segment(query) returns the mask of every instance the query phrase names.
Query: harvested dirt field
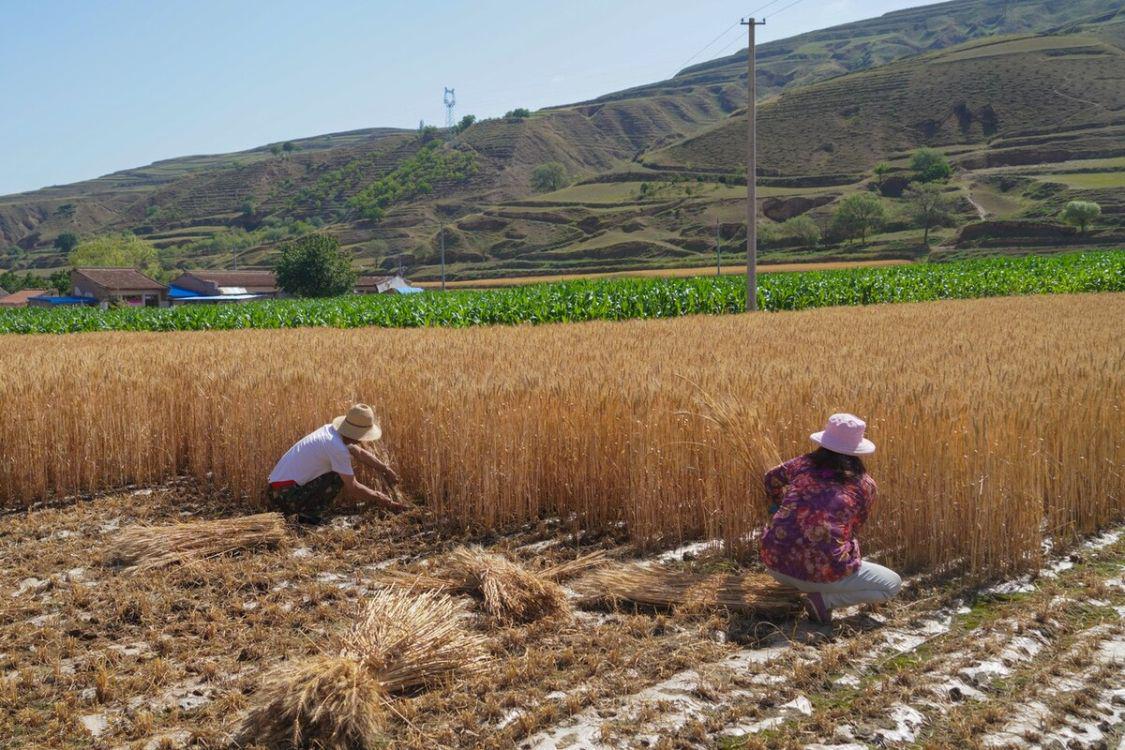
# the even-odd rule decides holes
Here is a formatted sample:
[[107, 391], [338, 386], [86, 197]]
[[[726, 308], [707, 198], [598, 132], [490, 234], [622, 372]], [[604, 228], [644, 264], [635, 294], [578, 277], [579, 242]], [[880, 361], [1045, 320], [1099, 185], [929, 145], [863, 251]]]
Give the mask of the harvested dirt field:
[[[803, 619], [769, 622], [719, 613], [590, 611], [513, 627], [492, 620], [471, 605], [470, 628], [485, 636], [494, 661], [480, 676], [395, 699], [385, 724], [388, 746], [398, 748], [792, 747], [981, 746], [1117, 747], [1125, 728], [1125, 538], [1110, 531], [1030, 577], [977, 592], [922, 579], [910, 580], [901, 599], [872, 610], [842, 612], [834, 632], [809, 626]], [[598, 549], [623, 560], [640, 554], [617, 538], [585, 536], [562, 522], [542, 522], [505, 536], [450, 532], [421, 510], [396, 518], [351, 514], [314, 529], [289, 529], [279, 548], [133, 574], [119, 567], [115, 543], [121, 530], [137, 522], [160, 524], [220, 517], [231, 509], [211, 502], [186, 482], [7, 515], [0, 529], [0, 735], [3, 748], [221, 748], [253, 703], [264, 674], [279, 664], [323, 652], [333, 636], [351, 625], [360, 606], [390, 570], [418, 571], [457, 545], [472, 541], [533, 566], [561, 562]], [[731, 566], [704, 543], [662, 555], [670, 564], [707, 571]]]

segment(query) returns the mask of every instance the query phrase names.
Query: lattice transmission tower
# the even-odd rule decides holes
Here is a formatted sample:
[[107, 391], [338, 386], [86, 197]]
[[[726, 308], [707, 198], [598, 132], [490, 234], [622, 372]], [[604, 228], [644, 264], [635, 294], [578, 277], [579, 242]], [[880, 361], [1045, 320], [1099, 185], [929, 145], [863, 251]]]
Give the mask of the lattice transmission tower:
[[444, 92], [443, 100], [446, 110], [446, 128], [452, 128], [455, 124], [455, 106], [456, 104], [455, 89], [445, 87]]

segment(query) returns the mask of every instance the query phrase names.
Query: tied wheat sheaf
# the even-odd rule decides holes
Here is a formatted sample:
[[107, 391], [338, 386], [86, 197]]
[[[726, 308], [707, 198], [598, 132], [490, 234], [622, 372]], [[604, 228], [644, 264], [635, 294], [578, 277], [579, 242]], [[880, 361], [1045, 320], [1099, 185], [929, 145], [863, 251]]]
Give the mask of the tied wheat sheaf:
[[625, 603], [644, 608], [701, 611], [719, 608], [749, 616], [778, 618], [790, 616], [801, 608], [800, 594], [794, 589], [781, 585], [765, 573], [713, 574], [696, 573], [648, 563], [635, 563], [600, 569], [576, 582], [573, 587], [580, 594], [579, 605], [588, 608], [615, 606]]
[[463, 624], [463, 607], [444, 594], [389, 588], [372, 596], [352, 629], [342, 638], [336, 655], [322, 655], [279, 668], [267, 676], [254, 705], [233, 736], [235, 746], [260, 746], [272, 749], [311, 748], [318, 750], [348, 750], [381, 746], [387, 714], [394, 714], [393, 698], [473, 674], [486, 667], [489, 657], [484, 637], [468, 630]]
[[114, 539], [113, 556], [116, 562], [123, 564], [127, 572], [136, 572], [199, 561], [252, 550], [277, 547], [285, 537], [286, 529], [284, 519], [279, 513], [265, 513], [243, 517], [180, 523], [163, 526], [137, 525], [121, 530]]
[[537, 571], [531, 570], [501, 554], [488, 552], [477, 545], [454, 549], [439, 566], [439, 571], [429, 574], [414, 574], [404, 571], [387, 572], [382, 578], [385, 583], [408, 588], [468, 594], [480, 599], [484, 611], [501, 622], [509, 624], [530, 622], [545, 617], [567, 615], [570, 609], [565, 593], [557, 582], [602, 564], [606, 558], [603, 552], [595, 552]]
[[375, 404], [405, 489], [442, 519], [499, 529], [552, 515], [587, 530], [627, 533], [637, 543], [667, 547], [692, 538], [721, 538], [735, 554], [753, 555], [755, 531], [767, 520], [760, 488], [763, 465], [810, 450], [808, 437], [832, 412], [849, 411], [865, 418], [879, 451], [866, 462], [879, 486], [877, 505], [861, 535], [863, 550], [903, 572], [926, 570], [995, 578], [1038, 566], [1045, 536], [1060, 548], [1125, 516], [1122, 415], [1125, 294], [1106, 293], [830, 309], [764, 315], [509, 328], [387, 330], [381, 329], [88, 334], [67, 339], [31, 336], [5, 339], [6, 366], [0, 369], [0, 500], [8, 507], [104, 488], [157, 482], [186, 473], [227, 491], [233, 508], [261, 502], [269, 469], [294, 441], [360, 400]]

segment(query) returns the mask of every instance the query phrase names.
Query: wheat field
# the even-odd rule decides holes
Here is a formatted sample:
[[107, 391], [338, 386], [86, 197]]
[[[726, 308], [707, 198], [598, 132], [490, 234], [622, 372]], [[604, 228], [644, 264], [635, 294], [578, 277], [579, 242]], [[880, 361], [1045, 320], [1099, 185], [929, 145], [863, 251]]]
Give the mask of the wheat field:
[[752, 555], [754, 532], [765, 520], [760, 474], [774, 460], [808, 450], [807, 436], [833, 411], [850, 410], [866, 418], [879, 450], [868, 464], [880, 487], [879, 504], [861, 538], [866, 552], [907, 571], [962, 572], [980, 578], [1026, 570], [1039, 562], [1045, 537], [1061, 545], [1125, 516], [1121, 467], [1125, 294], [1101, 294], [829, 309], [751, 316], [457, 330], [315, 329], [186, 333], [121, 333], [5, 338], [0, 381], [0, 499], [6, 508], [117, 485], [153, 483], [184, 472], [205, 479], [248, 511], [259, 509], [266, 476], [288, 444], [359, 400], [374, 404], [383, 422], [385, 444], [409, 489], [437, 513], [467, 524], [498, 527], [555, 515], [583, 529], [624, 528], [639, 544], [668, 546], [690, 538], [721, 537], [739, 554]]

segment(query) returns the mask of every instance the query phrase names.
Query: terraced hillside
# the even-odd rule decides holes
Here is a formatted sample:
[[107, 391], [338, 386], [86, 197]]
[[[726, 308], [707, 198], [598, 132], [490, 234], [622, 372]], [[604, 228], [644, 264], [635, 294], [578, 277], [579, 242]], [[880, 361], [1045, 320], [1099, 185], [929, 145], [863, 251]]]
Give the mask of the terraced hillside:
[[[763, 175], [857, 175], [869, 170], [879, 161], [925, 144], [956, 150], [959, 164], [969, 169], [1125, 155], [1125, 87], [1125, 51], [1108, 36], [1094, 32], [1063, 35], [1008, 37], [975, 42], [786, 92], [761, 108], [759, 123]], [[646, 157], [646, 164], [731, 171], [739, 166], [746, 137], [745, 119], [736, 117], [711, 130]]]
[[[62, 232], [136, 231], [163, 250], [167, 267], [269, 265], [279, 232], [236, 244], [222, 241], [233, 232], [307, 221], [336, 235], [363, 267], [402, 268], [419, 280], [437, 275], [443, 224], [448, 271], [456, 278], [694, 266], [712, 262], [717, 236], [733, 263], [745, 232], [740, 205], [745, 75], [743, 54], [687, 68], [671, 79], [519, 118], [498, 118], [478, 123], [460, 134], [371, 129], [293, 141], [289, 151], [267, 146], [235, 154], [179, 158], [81, 183], [0, 198], [0, 266], [48, 270], [66, 264], [51, 242]], [[1125, 22], [1110, 0], [1081, 0], [1069, 3], [955, 0], [766, 44], [761, 47], [763, 213], [775, 223], [806, 213], [824, 227], [838, 198], [867, 186], [873, 164], [884, 159], [901, 172], [910, 150], [925, 143], [946, 149], [961, 169], [955, 187], [959, 225], [977, 218], [1052, 218], [1071, 197], [1098, 198], [1112, 224], [1121, 214], [1120, 168], [1100, 161], [1122, 155]], [[428, 138], [440, 140], [442, 152], [468, 154], [475, 164], [469, 176], [435, 183], [397, 202], [374, 222], [357, 209], [356, 197], [415, 158]], [[856, 258], [912, 258], [922, 251], [899, 203], [885, 232], [864, 246], [797, 248], [786, 237], [763, 238], [766, 260], [836, 260]], [[554, 194], [535, 194], [530, 187], [531, 171], [543, 162], [561, 162], [572, 185]], [[957, 236], [939, 230], [938, 240], [952, 247]], [[1062, 170], [1058, 182], [1044, 178], [1055, 166]]]

